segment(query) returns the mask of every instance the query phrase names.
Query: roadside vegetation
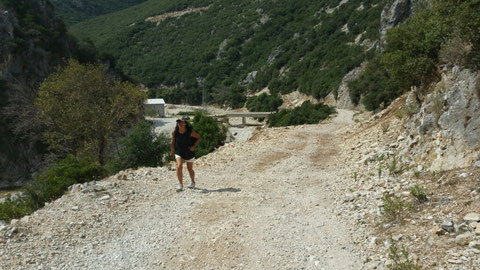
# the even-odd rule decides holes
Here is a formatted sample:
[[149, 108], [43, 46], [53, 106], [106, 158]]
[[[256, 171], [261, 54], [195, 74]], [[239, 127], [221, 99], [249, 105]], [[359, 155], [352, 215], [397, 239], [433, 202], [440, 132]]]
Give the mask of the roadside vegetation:
[[363, 103], [369, 111], [387, 107], [393, 100], [414, 86], [418, 87], [423, 90], [427, 88], [428, 84], [439, 76], [437, 68], [439, 64], [455, 64], [476, 70], [480, 70], [480, 4], [480, 0], [449, 0], [445, 1], [433, 0], [430, 6], [422, 2], [416, 7], [417, 13], [408, 19], [406, 23], [388, 30], [386, 37], [385, 49], [383, 53], [376, 56], [371, 60], [359, 79], [350, 83], [352, 101], [356, 104]]
[[283, 102], [281, 98], [278, 94], [269, 95], [265, 93], [262, 93], [261, 95], [248, 98], [246, 105], [246, 106], [249, 111], [256, 112], [268, 112], [277, 111], [279, 106], [281, 106]]
[[331, 114], [335, 113], [335, 109], [327, 105], [321, 103], [317, 104], [313, 104], [309, 101], [306, 101], [299, 107], [292, 109], [283, 109], [277, 113], [271, 114], [268, 118], [268, 122], [270, 127], [276, 127], [293, 125], [312, 124], [316, 124], [320, 121], [326, 119]]
[[195, 150], [196, 158], [200, 157], [214, 151], [214, 149], [224, 144], [226, 137], [226, 128], [222, 124], [218, 122], [213, 118], [206, 115], [199, 111], [196, 111], [193, 120], [190, 122], [193, 128], [202, 138], [197, 146]]
[[78, 183], [82, 183], [99, 179], [105, 176], [105, 171], [98, 163], [88, 159], [79, 159], [70, 155], [62, 159], [58, 160], [56, 164], [42, 173], [35, 176], [33, 180], [23, 188], [22, 192], [15, 196], [15, 198], [8, 197], [5, 202], [0, 202], [0, 220], [9, 221], [15, 218], [19, 218], [32, 213], [36, 210], [44, 206], [46, 203], [61, 197], [70, 185]]

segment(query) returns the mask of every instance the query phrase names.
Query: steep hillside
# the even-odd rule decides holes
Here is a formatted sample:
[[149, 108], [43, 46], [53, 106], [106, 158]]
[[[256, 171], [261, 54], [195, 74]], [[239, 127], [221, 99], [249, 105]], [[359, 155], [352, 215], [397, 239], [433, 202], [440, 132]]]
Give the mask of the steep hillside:
[[143, 2], [147, 0], [101, 0], [50, 0], [55, 5], [57, 12], [57, 16], [61, 17], [64, 22], [68, 25], [72, 25], [83, 21], [92, 18], [105, 14], [106, 14], [130, 7]]
[[11, 1], [0, 1], [0, 188], [20, 185], [41, 167], [42, 161], [46, 150], [46, 146], [41, 139], [42, 126], [37, 121], [33, 101], [37, 94], [39, 84], [63, 61], [68, 58], [74, 57], [83, 61], [94, 61], [96, 54], [94, 48], [80, 44], [72, 36], [68, 35], [67, 30], [63, 22], [55, 16], [54, 7], [47, 0], [35, 0]]
[[41, 153], [45, 151], [45, 147], [41, 142], [39, 135], [42, 127], [36, 122], [33, 101], [36, 95], [38, 84], [60, 63], [61, 59], [71, 57], [76, 51], [76, 43], [67, 35], [65, 25], [60, 21], [55, 19], [54, 9], [48, 1], [40, 0], [29, 0], [20, 2], [14, 1], [6, 1], [0, 2], [0, 94], [0, 187], [12, 185], [18, 185], [27, 178], [37, 169], [41, 161]]
[[344, 75], [364, 61], [374, 53], [380, 25], [380, 17], [385, 1], [380, 0], [320, 1], [306, 0], [270, 1], [227, 1], [223, 0], [179, 1], [164, 0], [146, 2], [128, 9], [100, 17], [75, 25], [70, 30], [79, 37], [91, 39], [100, 51], [112, 54], [124, 72], [150, 87], [177, 87], [187, 91], [159, 91], [159, 95], [166, 97], [169, 101], [199, 103], [204, 79], [212, 101], [220, 103], [229, 102], [239, 93], [244, 94], [245, 89], [258, 90], [268, 86], [274, 92], [288, 93], [297, 90], [319, 98], [336, 91]]

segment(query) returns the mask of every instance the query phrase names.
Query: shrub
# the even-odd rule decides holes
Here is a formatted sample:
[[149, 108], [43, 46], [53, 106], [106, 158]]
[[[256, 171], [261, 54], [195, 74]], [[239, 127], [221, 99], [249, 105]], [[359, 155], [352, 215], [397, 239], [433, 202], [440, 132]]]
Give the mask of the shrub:
[[294, 108], [289, 110], [284, 109], [277, 113], [271, 114], [268, 118], [270, 128], [271, 127], [287, 126], [292, 125], [312, 124], [316, 124], [320, 121], [325, 119], [331, 114], [335, 112], [334, 108], [321, 103], [313, 105], [310, 101], [306, 101], [299, 107]]
[[155, 135], [152, 129], [152, 123], [145, 121], [140, 121], [126, 137], [121, 140], [120, 145], [121, 150], [118, 152], [116, 157], [109, 161], [107, 165], [108, 171], [112, 174], [124, 169], [131, 168], [137, 168], [142, 166], [151, 167], [162, 166], [167, 159], [170, 149], [170, 140], [167, 135], [163, 134]]
[[98, 179], [106, 174], [99, 164], [86, 159], [79, 160], [72, 156], [69, 156], [64, 159], [57, 162], [54, 166], [38, 176], [31, 182], [24, 187], [24, 190], [18, 198], [12, 200], [10, 197], [6, 202], [0, 203], [0, 220], [10, 220], [14, 218], [18, 218], [30, 214], [37, 209], [43, 207], [45, 203], [53, 200], [61, 196], [71, 184], [82, 183]]
[[275, 111], [279, 108], [278, 107], [282, 105], [283, 101], [279, 95], [275, 94], [271, 95], [267, 95], [266, 93], [261, 94], [261, 95], [248, 98], [246, 105], [249, 111], [258, 112], [268, 112]]
[[381, 125], [381, 129], [383, 134], [386, 134], [388, 131], [390, 127], [390, 123], [386, 121], [384, 122], [382, 122]]
[[32, 196], [38, 202], [43, 203], [60, 197], [69, 186], [76, 183], [82, 183], [97, 179], [105, 175], [103, 168], [97, 163], [93, 162], [89, 159], [77, 159], [73, 156], [69, 156], [62, 160], [61, 160], [54, 166], [33, 180], [31, 184], [26, 186], [26, 193]]
[[416, 184], [410, 188], [410, 192], [416, 199], [416, 200], [420, 203], [426, 202], [428, 199], [426, 193], [425, 194], [426, 188], [424, 187], [422, 187], [417, 184]]
[[422, 270], [420, 269], [422, 268], [409, 258], [409, 253], [405, 246], [400, 247], [399, 249], [397, 245], [393, 238], [389, 238], [392, 244], [389, 248], [389, 252], [388, 256], [390, 260], [392, 260], [393, 263], [389, 266], [389, 269], [394, 270]]
[[195, 150], [196, 158], [207, 154], [211, 152], [216, 148], [224, 144], [226, 136], [226, 129], [219, 123], [213, 118], [205, 115], [201, 112], [197, 111], [192, 122], [192, 126], [195, 131], [201, 136], [201, 139]]
[[410, 117], [416, 113], [418, 109], [419, 108], [414, 105], [405, 105], [405, 106], [396, 111], [395, 110], [394, 116], [399, 119], [403, 119], [405, 116]]
[[360, 75], [358, 79], [349, 83], [350, 91], [350, 96], [354, 104], [359, 104], [360, 102], [364, 104], [367, 110], [375, 110], [381, 107], [386, 107], [397, 97], [401, 94], [402, 90], [395, 82], [391, 80], [386, 68], [382, 62], [380, 57], [376, 57], [368, 63], [364, 72]]
[[412, 207], [410, 203], [404, 201], [399, 198], [393, 197], [387, 194], [388, 195], [383, 196], [382, 199], [383, 204], [382, 209], [382, 213], [386, 220], [387, 221], [401, 221], [406, 215], [408, 210]]
[[408, 170], [408, 165], [401, 161], [401, 159], [394, 155], [390, 162], [388, 162], [386, 166], [389, 171], [391, 175], [395, 175], [402, 174], [407, 168]]
[[465, 66], [467, 62], [467, 57], [471, 49], [468, 42], [461, 37], [457, 35], [447, 40], [443, 43], [441, 48], [439, 52], [439, 60], [443, 63], [451, 63], [456, 65]]

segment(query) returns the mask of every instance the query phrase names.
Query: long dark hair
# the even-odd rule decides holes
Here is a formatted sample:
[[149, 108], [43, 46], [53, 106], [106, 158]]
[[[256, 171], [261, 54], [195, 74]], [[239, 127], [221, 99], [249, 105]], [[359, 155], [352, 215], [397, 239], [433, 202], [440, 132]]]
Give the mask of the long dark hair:
[[[186, 134], [190, 135], [191, 132], [193, 128], [191, 126], [187, 121], [185, 121], [186, 125]], [[178, 121], [175, 127], [175, 136], [177, 136], [179, 132]]]

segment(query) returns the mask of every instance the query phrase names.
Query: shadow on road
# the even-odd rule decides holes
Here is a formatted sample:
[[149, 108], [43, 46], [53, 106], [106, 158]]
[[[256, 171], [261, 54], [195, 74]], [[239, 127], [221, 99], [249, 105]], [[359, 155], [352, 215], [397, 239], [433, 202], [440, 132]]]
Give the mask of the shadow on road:
[[195, 189], [200, 191], [200, 193], [209, 193], [220, 192], [218, 193], [225, 192], [240, 192], [241, 190], [242, 189], [234, 188], [223, 188], [214, 190], [204, 189], [195, 188]]

